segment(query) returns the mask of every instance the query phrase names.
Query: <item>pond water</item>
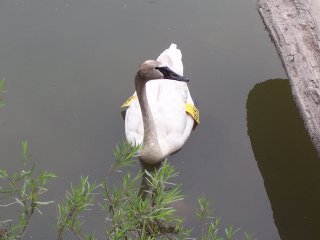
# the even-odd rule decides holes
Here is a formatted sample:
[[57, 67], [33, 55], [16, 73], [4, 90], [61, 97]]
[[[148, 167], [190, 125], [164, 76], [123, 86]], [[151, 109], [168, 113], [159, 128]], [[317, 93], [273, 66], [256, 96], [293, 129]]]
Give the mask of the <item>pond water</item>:
[[[196, 226], [195, 214], [198, 195], [204, 195], [213, 202], [216, 216], [220, 216], [223, 225], [230, 224], [244, 231], [252, 233], [259, 239], [301, 239], [305, 236], [315, 240], [316, 214], [319, 210], [319, 181], [320, 162], [307, 136], [292, 99], [287, 80], [270, 80], [286, 77], [280, 61], [257, 12], [255, 0], [206, 0], [202, 1], [180, 0], [172, 1], [164, 0], [2, 0], [0, 4], [0, 77], [6, 80], [5, 106], [0, 112], [0, 135], [1, 167], [12, 171], [18, 169], [20, 154], [20, 140], [28, 140], [33, 159], [39, 166], [60, 176], [49, 184], [48, 200], [61, 201], [70, 185], [78, 183], [81, 175], [99, 181], [104, 179], [108, 167], [113, 161], [112, 152], [115, 145], [124, 139], [124, 128], [119, 105], [133, 93], [135, 71], [142, 61], [155, 58], [174, 41], [182, 51], [186, 76], [191, 79], [189, 86], [191, 93], [201, 112], [201, 124], [193, 133], [182, 151], [169, 159], [180, 173], [177, 182], [182, 183], [185, 198], [177, 207], [180, 214], [185, 217], [187, 227]], [[44, 209], [45, 215], [34, 218], [28, 233], [34, 239], [57, 239], [52, 222], [56, 209], [55, 204]], [[102, 239], [103, 218], [92, 216], [87, 219], [87, 228], [95, 231], [98, 238]], [[0, 209], [0, 219], [9, 218], [7, 210]], [[299, 142], [282, 145], [289, 140], [299, 139]], [[278, 94], [273, 97], [274, 90]]]

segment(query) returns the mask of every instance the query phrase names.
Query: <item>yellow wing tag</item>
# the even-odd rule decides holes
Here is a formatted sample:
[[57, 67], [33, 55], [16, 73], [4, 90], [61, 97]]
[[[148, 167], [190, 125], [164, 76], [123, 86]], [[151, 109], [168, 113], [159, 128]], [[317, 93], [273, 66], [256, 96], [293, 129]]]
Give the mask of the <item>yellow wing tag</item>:
[[121, 108], [128, 108], [131, 104], [131, 103], [138, 98], [136, 97], [138, 96], [134, 95], [132, 96], [128, 99], [122, 104]]
[[189, 103], [186, 103], [185, 106], [185, 111], [192, 116], [196, 123], [199, 124], [200, 122], [200, 117], [199, 110], [193, 105]]

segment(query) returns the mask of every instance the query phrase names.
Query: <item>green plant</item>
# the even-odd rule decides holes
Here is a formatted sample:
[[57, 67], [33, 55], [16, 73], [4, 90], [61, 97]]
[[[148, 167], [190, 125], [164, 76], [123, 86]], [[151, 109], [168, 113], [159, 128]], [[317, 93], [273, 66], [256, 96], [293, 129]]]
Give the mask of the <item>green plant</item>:
[[121, 172], [120, 168], [121, 169], [125, 167], [131, 167], [135, 165], [137, 161], [135, 158], [137, 155], [141, 147], [141, 145], [132, 146], [132, 145], [125, 141], [123, 141], [123, 142], [117, 145], [113, 153], [114, 155], [115, 160], [114, 164], [112, 164], [108, 171], [107, 175], [109, 175], [113, 172]]
[[[182, 236], [181, 219], [175, 216], [175, 209], [169, 204], [182, 199], [180, 187], [169, 182], [176, 176], [174, 168], [165, 161], [160, 169], [156, 171], [143, 173], [142, 170], [132, 177], [130, 173], [125, 174], [121, 183], [112, 187], [106, 182], [103, 185], [103, 193], [105, 201], [100, 205], [106, 214], [105, 234], [107, 239], [159, 239], [171, 236], [169, 239], [182, 239], [172, 237], [173, 233]], [[134, 158], [139, 150], [140, 146], [133, 147], [126, 142], [118, 145], [114, 154], [116, 161], [115, 166], [127, 167], [137, 162]], [[146, 193], [141, 194], [141, 186], [140, 181], [146, 176], [149, 187]], [[113, 171], [118, 171], [121, 169], [113, 166]], [[171, 186], [169, 189], [167, 186]]]
[[[97, 202], [95, 195], [101, 195], [105, 198], [99, 205], [105, 214], [105, 238], [111, 240], [120, 240], [138, 239], [142, 240], [161, 239], [189, 239], [191, 230], [183, 228], [183, 219], [177, 216], [176, 211], [172, 204], [183, 199], [180, 185], [174, 184], [173, 180], [178, 174], [168, 161], [164, 161], [161, 167], [150, 170], [141, 170], [133, 175], [128, 171], [121, 172], [124, 168], [136, 166], [136, 159], [140, 146], [132, 147], [128, 142], [118, 144], [114, 152], [115, 161], [108, 172], [110, 176], [115, 173], [123, 174], [121, 181], [111, 185], [109, 179], [100, 184], [90, 183], [89, 177], [81, 177], [79, 186], [71, 186], [71, 190], [67, 191], [65, 199], [57, 205], [57, 216], [56, 221], [57, 239], [62, 240], [66, 233], [70, 232], [80, 240], [93, 240], [95, 236], [84, 233], [84, 212], [90, 210]], [[1, 184], [0, 193], [8, 197], [13, 197], [13, 201], [0, 205], [0, 207], [9, 207], [13, 205], [18, 205], [20, 210], [19, 218], [16, 222], [11, 219], [0, 219], [0, 240], [6, 240], [21, 239], [24, 235], [32, 217], [35, 212], [42, 214], [38, 207], [52, 203], [52, 201], [42, 201], [42, 195], [47, 191], [46, 186], [49, 180], [56, 177], [52, 172], [40, 171], [37, 175], [34, 162], [28, 169], [32, 156], [28, 153], [28, 143], [24, 140], [21, 144], [21, 161], [23, 169], [10, 175], [5, 169], [0, 170], [0, 180], [7, 184]], [[213, 209], [208, 201], [201, 196], [198, 200], [199, 208], [197, 214], [201, 224], [201, 240], [225, 240], [237, 239], [238, 228], [236, 231], [231, 225], [225, 228], [224, 233], [220, 234], [220, 219], [213, 217]], [[253, 239], [251, 235], [244, 233], [245, 239]]]
[[[217, 218], [213, 217], [214, 210], [211, 206], [211, 203], [203, 196], [202, 196], [198, 198], [198, 205], [199, 205], [198, 209], [197, 216], [200, 220], [201, 224], [201, 240], [225, 240], [223, 239], [229, 240], [238, 239], [236, 238], [237, 232], [241, 229], [234, 229], [232, 225], [227, 226], [224, 230], [224, 233], [225, 237], [223, 237], [220, 233], [220, 218]], [[249, 234], [245, 233], [244, 232], [244, 236], [246, 240], [252, 240], [253, 236]]]
[[67, 192], [65, 200], [62, 204], [58, 204], [57, 224], [57, 231], [59, 240], [63, 238], [63, 233], [68, 230], [75, 234], [79, 239], [93, 239], [93, 236], [84, 234], [82, 228], [83, 223], [81, 219], [81, 214], [85, 211], [90, 210], [90, 207], [93, 206], [95, 192], [100, 185], [92, 184], [88, 181], [88, 177], [81, 177], [81, 183], [79, 187], [73, 187], [71, 184], [71, 191]]
[[28, 171], [26, 170], [32, 156], [28, 154], [28, 143], [24, 140], [21, 144], [22, 148], [21, 161], [23, 168], [22, 170], [10, 174], [4, 169], [0, 169], [0, 180], [4, 182], [5, 187], [0, 189], [0, 193], [5, 195], [8, 197], [13, 197], [14, 200], [6, 204], [0, 205], [0, 207], [8, 207], [14, 205], [19, 205], [19, 219], [17, 223], [13, 223], [13, 220], [9, 219], [0, 219], [0, 239], [21, 239], [29, 225], [32, 215], [36, 212], [42, 214], [39, 208], [40, 206], [47, 205], [54, 201], [42, 201], [42, 195], [48, 191], [46, 187], [49, 180], [56, 177], [55, 174], [42, 170], [37, 175], [36, 172], [35, 163], [31, 164]]
[[4, 106], [3, 97], [2, 97], [4, 89], [4, 80], [0, 80], [0, 108]]

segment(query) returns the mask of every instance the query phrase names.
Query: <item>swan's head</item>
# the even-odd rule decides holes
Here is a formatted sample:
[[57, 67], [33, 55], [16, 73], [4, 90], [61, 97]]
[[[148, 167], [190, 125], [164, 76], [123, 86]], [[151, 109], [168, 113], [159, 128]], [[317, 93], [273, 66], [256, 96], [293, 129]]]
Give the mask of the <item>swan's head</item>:
[[143, 63], [140, 66], [136, 76], [136, 84], [137, 82], [141, 83], [145, 83], [150, 80], [161, 79], [166, 79], [180, 81], [187, 82], [190, 80], [176, 73], [168, 67], [167, 66], [163, 66], [160, 62], [153, 60], [148, 60]]

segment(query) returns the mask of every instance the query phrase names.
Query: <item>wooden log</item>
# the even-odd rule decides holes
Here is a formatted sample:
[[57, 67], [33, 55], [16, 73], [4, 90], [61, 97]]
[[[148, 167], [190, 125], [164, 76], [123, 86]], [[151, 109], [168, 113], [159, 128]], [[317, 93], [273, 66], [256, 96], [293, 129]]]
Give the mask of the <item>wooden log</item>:
[[258, 0], [258, 10], [267, 29], [274, 43], [290, 81], [294, 98], [304, 120], [307, 129], [311, 137], [313, 143], [320, 156], [320, 0]]

